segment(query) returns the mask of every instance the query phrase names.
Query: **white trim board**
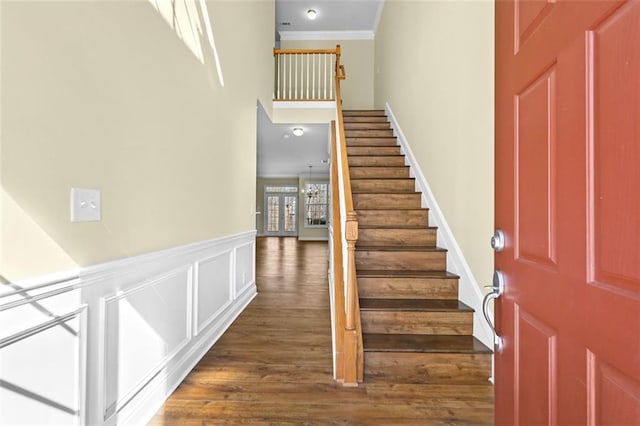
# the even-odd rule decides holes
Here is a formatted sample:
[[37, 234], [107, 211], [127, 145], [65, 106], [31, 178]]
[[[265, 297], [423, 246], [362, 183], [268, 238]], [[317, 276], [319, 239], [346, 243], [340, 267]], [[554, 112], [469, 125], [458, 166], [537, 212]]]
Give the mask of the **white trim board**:
[[273, 100], [273, 108], [278, 109], [335, 109], [336, 105], [335, 101], [331, 100], [327, 101], [277, 101]]
[[422, 193], [422, 205], [429, 208], [429, 217], [430, 225], [438, 227], [438, 245], [447, 249], [447, 260], [448, 270], [460, 276], [459, 285], [459, 300], [466, 304], [474, 309], [474, 336], [493, 351], [493, 333], [482, 314], [482, 304], [483, 296], [478, 283], [473, 275], [464, 255], [453, 234], [425, 177], [420, 168], [412, 151], [408, 140], [403, 133], [390, 105], [386, 102], [385, 110], [400, 146], [405, 155], [413, 177], [415, 177], [417, 189]]
[[280, 40], [374, 40], [375, 36], [374, 31], [363, 31], [279, 31]]

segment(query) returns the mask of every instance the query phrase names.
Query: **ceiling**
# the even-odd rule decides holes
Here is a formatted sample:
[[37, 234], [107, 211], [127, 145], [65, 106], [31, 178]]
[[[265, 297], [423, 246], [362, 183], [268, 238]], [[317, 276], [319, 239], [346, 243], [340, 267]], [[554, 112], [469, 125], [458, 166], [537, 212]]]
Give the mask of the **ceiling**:
[[[257, 143], [258, 147], [257, 166], [257, 176], [262, 177], [291, 177], [309, 174], [309, 165], [314, 176], [329, 174], [328, 158], [329, 142], [329, 124], [272, 124], [264, 109], [259, 104], [257, 121], [258, 127]], [[296, 136], [292, 134], [293, 127], [301, 127], [304, 131], [303, 136]]]
[[[373, 38], [385, 0], [276, 0], [276, 38], [307, 40], [312, 39]], [[328, 156], [329, 125], [296, 123], [286, 124], [272, 124], [261, 105], [258, 105], [258, 143], [257, 173], [258, 177], [287, 177], [307, 175], [311, 164], [313, 176], [328, 175], [329, 167], [325, 162]], [[317, 18], [312, 21], [306, 18], [306, 12], [310, 9], [316, 10]], [[294, 136], [291, 131], [295, 127], [302, 127], [305, 131], [303, 136]]]
[[[305, 37], [305, 34], [298, 34], [298, 32], [354, 32], [369, 33], [372, 38], [377, 26], [383, 6], [385, 0], [276, 0], [276, 28], [277, 36], [284, 38], [294, 38]], [[305, 13], [311, 8], [317, 12], [316, 20], [308, 20]], [[307, 34], [306, 37], [313, 37], [315, 34]]]

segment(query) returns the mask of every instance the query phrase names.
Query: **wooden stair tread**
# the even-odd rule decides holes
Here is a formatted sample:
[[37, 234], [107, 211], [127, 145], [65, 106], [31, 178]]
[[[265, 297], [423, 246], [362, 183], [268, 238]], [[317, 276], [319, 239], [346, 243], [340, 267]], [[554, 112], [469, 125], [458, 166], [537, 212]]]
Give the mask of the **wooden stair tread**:
[[388, 120], [387, 120], [386, 116], [345, 116], [344, 121], [345, 127], [350, 124], [377, 124], [382, 123], [389, 124]]
[[[357, 208], [356, 206], [355, 210], [356, 212], [361, 211], [376, 212], [380, 213], [385, 212], [393, 212], [398, 213], [396, 212], [417, 211], [428, 211], [428, 209], [426, 208], [408, 208], [400, 207], [396, 209], [397, 208], [382, 207], [378, 209], [369, 207], [367, 208]], [[390, 195], [388, 194], [379, 194], [382, 195]], [[364, 194], [367, 195], [369, 194]]]
[[425, 207], [421, 207], [423, 208], [409, 208], [377, 209], [355, 209], [356, 212], [360, 211], [365, 212], [375, 212], [379, 214], [383, 213], [384, 212], [392, 213], [411, 212], [421, 212], [428, 211], [429, 209]]
[[447, 252], [447, 249], [431, 246], [387, 246], [365, 245], [356, 245], [356, 250], [373, 251], [388, 251], [392, 252], [405, 251], [428, 252]]
[[[397, 142], [397, 137], [395, 136], [376, 136], [372, 137], [362, 136], [353, 136], [346, 139], [352, 139], [356, 140], [363, 139], [369, 140], [384, 141], [390, 142], [392, 141]], [[375, 145], [364, 145], [367, 146], [377, 146]]]
[[[349, 165], [349, 169], [369, 168], [382, 169], [409, 169], [410, 167], [411, 166], [405, 165], [377, 165], [373, 166], [359, 165]], [[367, 177], [370, 179], [376, 179], [378, 178], [372, 177]], [[411, 178], [409, 177], [401, 177], [404, 178]], [[383, 179], [387, 179], [386, 176], [385, 178], [381, 178]], [[353, 157], [355, 156], [351, 156], [349, 157]]]
[[399, 277], [406, 278], [427, 278], [450, 279], [459, 279], [458, 275], [445, 271], [420, 271], [404, 270], [400, 271], [378, 270], [364, 270], [361, 269], [357, 270], [357, 277], [376, 278], [395, 278]]
[[481, 354], [492, 354], [491, 350], [474, 337], [470, 335], [432, 335], [410, 334], [370, 334], [364, 333], [363, 338], [364, 352], [410, 352], [433, 353], [458, 353]]
[[397, 137], [393, 136], [371, 136], [367, 137], [361, 136], [351, 136], [346, 138], [346, 143], [347, 147], [366, 146], [366, 147], [389, 146], [399, 146], [397, 141]]
[[[387, 177], [381, 178], [361, 177], [355, 177], [350, 180], [367, 181], [404, 181], [409, 180], [415, 182], [415, 178], [411, 177]], [[389, 167], [406, 167], [404, 166], [386, 166]], [[356, 167], [368, 167], [366, 166], [353, 166]], [[374, 166], [377, 167], [386, 167], [384, 166]]]
[[416, 190], [411, 190], [407, 189], [403, 190], [402, 188], [396, 189], [391, 188], [387, 189], [382, 189], [378, 188], [374, 190], [372, 189], [352, 189], [352, 194], [376, 195], [402, 194], [417, 194]]
[[343, 110], [343, 116], [368, 116], [386, 116], [386, 114], [384, 110]]
[[[353, 174], [352, 169], [360, 170], [363, 169], [368, 169], [369, 172], [374, 171], [388, 171], [388, 169], [393, 169], [405, 171], [409, 171], [410, 166], [406, 165], [397, 165], [389, 166], [379, 165], [373, 166], [357, 165], [349, 165], [350, 173]], [[369, 179], [377, 179], [377, 177], [366, 176], [362, 178]], [[397, 178], [410, 178], [410, 176], [397, 176]], [[391, 176], [387, 177], [385, 176], [380, 179], [386, 179], [391, 178]], [[370, 170], [374, 168], [376, 170]], [[355, 176], [354, 179], [358, 179]]]
[[472, 308], [458, 300], [436, 299], [393, 299], [371, 298], [360, 298], [360, 307], [362, 311], [377, 310], [410, 311], [448, 312], [456, 311], [475, 312]]
[[415, 190], [409, 191], [410, 190], [402, 191], [393, 191], [389, 190], [377, 189], [378, 190], [364, 191], [353, 191], [352, 189], [352, 194], [376, 195], [387, 196], [385, 195], [394, 194], [404, 195], [409, 194], [422, 194], [414, 189]]
[[399, 225], [362, 225], [358, 224], [359, 229], [375, 229], [396, 230], [394, 229], [403, 230], [409, 230], [413, 229], [418, 230], [437, 230], [437, 227], [425, 226], [415, 226], [409, 225], [405, 226]]
[[[403, 157], [404, 159], [405, 155], [403, 154], [380, 154], [378, 155], [369, 153], [367, 154], [350, 154], [349, 157], [377, 157], [375, 158], [382, 157], [394, 157], [392, 158]], [[399, 166], [387, 166], [390, 167], [401, 167]], [[378, 167], [385, 167], [383, 166], [375, 166]], [[362, 167], [367, 167], [365, 166], [359, 166]]]
[[344, 125], [345, 130], [362, 130], [385, 129], [389, 129], [390, 125], [388, 121], [360, 121], [362, 120], [357, 121], [353, 121], [345, 120]]

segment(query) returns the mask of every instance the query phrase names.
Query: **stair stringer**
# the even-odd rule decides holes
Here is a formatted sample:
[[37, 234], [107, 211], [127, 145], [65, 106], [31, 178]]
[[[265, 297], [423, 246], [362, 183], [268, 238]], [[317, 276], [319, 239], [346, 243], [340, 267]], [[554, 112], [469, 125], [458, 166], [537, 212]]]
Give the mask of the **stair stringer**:
[[[385, 111], [398, 142], [409, 166], [411, 176], [415, 178], [416, 190], [422, 192], [422, 207], [429, 207], [429, 218], [430, 226], [437, 226], [437, 236], [438, 246], [447, 249], [447, 270], [459, 276], [459, 300], [474, 309], [473, 324], [473, 336], [493, 351], [494, 346], [493, 340], [493, 333], [483, 316], [482, 309], [483, 294], [477, 281], [472, 273], [463, 253], [456, 240], [423, 173], [420, 168], [410, 147], [409, 142], [403, 133], [396, 119], [388, 102], [385, 105]], [[491, 316], [493, 322], [493, 312]]]

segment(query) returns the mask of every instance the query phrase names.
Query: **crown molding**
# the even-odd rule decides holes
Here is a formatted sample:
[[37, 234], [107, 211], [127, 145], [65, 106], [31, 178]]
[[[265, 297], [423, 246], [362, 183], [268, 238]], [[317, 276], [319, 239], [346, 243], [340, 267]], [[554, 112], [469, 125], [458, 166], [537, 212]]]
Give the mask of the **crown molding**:
[[279, 31], [280, 40], [374, 40], [376, 34], [372, 31]]

